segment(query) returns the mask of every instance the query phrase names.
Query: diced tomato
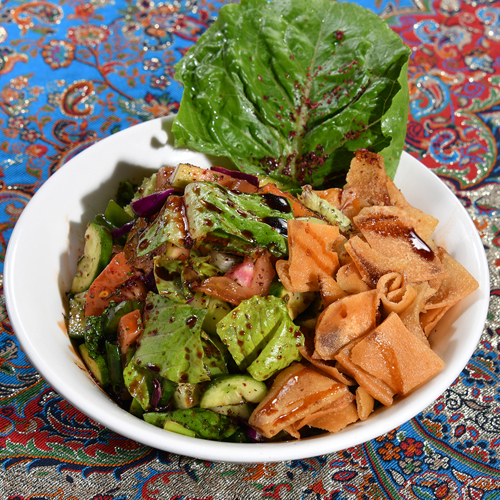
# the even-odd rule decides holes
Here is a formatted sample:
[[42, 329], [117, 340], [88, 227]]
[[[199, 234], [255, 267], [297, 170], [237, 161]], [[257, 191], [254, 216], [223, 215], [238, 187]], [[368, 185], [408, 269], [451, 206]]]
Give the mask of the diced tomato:
[[120, 346], [121, 354], [125, 355], [130, 347], [135, 344], [140, 337], [143, 331], [141, 316], [141, 312], [139, 310], [135, 310], [121, 317], [118, 327], [118, 341]]
[[111, 300], [117, 303], [127, 300], [144, 300], [147, 292], [145, 285], [137, 279], [134, 279], [134, 270], [123, 253], [117, 253], [108, 265], [94, 281], [90, 287], [87, 296], [85, 308], [85, 316], [96, 316], [101, 315], [108, 306]]
[[[199, 286], [195, 287], [194, 290], [203, 292], [235, 305], [239, 305], [242, 301], [250, 298], [256, 295], [265, 296], [268, 294], [269, 287], [275, 275], [275, 272], [268, 252], [261, 254], [253, 264], [253, 270], [251, 282], [249, 286], [243, 286], [227, 275], [225, 276], [216, 276], [208, 278], [202, 282]], [[245, 273], [249, 270], [245, 268]]]

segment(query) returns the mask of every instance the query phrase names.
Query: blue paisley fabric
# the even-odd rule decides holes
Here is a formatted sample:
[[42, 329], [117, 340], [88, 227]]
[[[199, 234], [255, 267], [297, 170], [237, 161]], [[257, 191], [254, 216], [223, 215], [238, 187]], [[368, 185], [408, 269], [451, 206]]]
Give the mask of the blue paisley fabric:
[[[500, 2], [493, 0], [359, 0], [361, 4], [382, 16], [413, 50], [409, 67], [410, 103], [406, 150], [439, 175], [456, 194], [474, 221], [486, 250], [491, 276], [491, 304], [483, 335], [470, 361], [446, 392], [414, 419], [375, 440], [334, 454], [279, 463], [240, 465], [202, 461], [155, 450], [111, 432], [80, 413], [50, 388], [27, 359], [14, 335], [1, 297], [0, 364], [0, 498], [12, 500], [252, 499], [363, 500], [401, 499], [416, 500], [500, 500], [500, 376], [499, 349], [500, 327], [500, 190], [499, 186], [500, 98]], [[223, 3], [206, 0], [58, 0], [2, 0], [0, 10], [0, 273], [9, 239], [20, 213], [40, 186], [69, 159], [101, 139], [132, 125], [176, 112], [183, 91], [173, 78], [173, 66], [215, 19]]]

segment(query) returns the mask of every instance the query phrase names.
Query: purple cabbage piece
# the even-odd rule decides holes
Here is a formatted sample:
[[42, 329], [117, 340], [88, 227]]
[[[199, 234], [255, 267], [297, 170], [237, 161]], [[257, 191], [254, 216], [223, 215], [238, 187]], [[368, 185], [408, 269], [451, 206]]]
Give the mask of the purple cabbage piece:
[[135, 221], [130, 221], [122, 226], [122, 227], [112, 230], [111, 233], [112, 237], [115, 239], [119, 238], [128, 234], [131, 230], [133, 226]]
[[252, 441], [257, 442], [262, 442], [266, 441], [266, 438], [261, 434], [251, 427], [249, 426], [244, 426], [244, 429], [247, 435]]
[[257, 177], [253, 175], [238, 171], [229, 170], [222, 167], [212, 166], [214, 167], [210, 167], [210, 170], [218, 172], [232, 177], [237, 179], [244, 180], [248, 182], [258, 188], [259, 186], [259, 181]]
[[144, 284], [146, 286], [147, 290], [157, 294], [158, 292], [154, 272], [154, 270], [151, 270], [150, 272], [145, 275], [141, 276], [141, 280]]
[[162, 394], [161, 383], [157, 380], [159, 379], [154, 379], [153, 382], [153, 392], [151, 396], [151, 404], [153, 408], [156, 408], [161, 398]]
[[156, 192], [152, 194], [131, 202], [130, 206], [136, 215], [140, 217], [148, 217], [154, 214], [160, 210], [168, 197], [174, 192], [173, 187], [164, 191]]

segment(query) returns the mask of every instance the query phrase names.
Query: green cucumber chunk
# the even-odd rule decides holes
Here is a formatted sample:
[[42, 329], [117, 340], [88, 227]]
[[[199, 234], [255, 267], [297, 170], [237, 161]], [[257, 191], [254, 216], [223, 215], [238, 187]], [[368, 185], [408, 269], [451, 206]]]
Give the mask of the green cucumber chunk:
[[182, 410], [192, 408], [198, 405], [200, 401], [201, 395], [201, 389], [199, 384], [183, 383], [179, 383], [176, 387], [171, 399], [174, 408]]
[[84, 343], [79, 346], [80, 354], [87, 368], [101, 386], [103, 389], [110, 385], [111, 380], [108, 368], [105, 360], [103, 356], [98, 355], [94, 358], [91, 357], [87, 348]]
[[95, 279], [109, 263], [112, 257], [113, 241], [110, 232], [105, 228], [94, 222], [90, 222], [87, 227], [85, 234], [85, 244], [84, 251], [78, 262], [77, 271], [72, 284], [71, 293], [79, 293], [87, 290]]
[[209, 408], [213, 412], [232, 417], [239, 418], [248, 421], [253, 411], [253, 406], [248, 403], [242, 403], [238, 404], [226, 405]]
[[69, 337], [76, 340], [84, 340], [85, 334], [85, 309], [86, 293], [82, 292], [69, 298], [69, 311], [67, 329]]
[[235, 374], [236, 375], [224, 375], [216, 378], [209, 383], [201, 399], [200, 404], [201, 408], [211, 408], [229, 405], [236, 405], [248, 402], [255, 403], [259, 403], [268, 392], [267, 386], [264, 382], [255, 380], [251, 376]]
[[111, 343], [107, 341], [105, 342], [106, 358], [112, 387], [114, 392], [117, 394], [121, 393], [125, 388], [123, 375], [123, 371], [121, 359], [120, 347], [116, 344]]
[[196, 432], [185, 427], [179, 423], [175, 422], [171, 420], [166, 420], [163, 427], [164, 429], [165, 430], [179, 434], [191, 437], [196, 437]]

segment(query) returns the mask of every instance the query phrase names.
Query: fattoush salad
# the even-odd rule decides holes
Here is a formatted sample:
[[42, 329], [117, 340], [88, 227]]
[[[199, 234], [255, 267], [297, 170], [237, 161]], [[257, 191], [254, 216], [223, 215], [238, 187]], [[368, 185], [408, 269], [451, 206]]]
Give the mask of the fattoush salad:
[[409, 204], [388, 175], [381, 155], [359, 148], [353, 156], [344, 187], [321, 190], [308, 185], [289, 191], [273, 179], [215, 167], [204, 169], [188, 164], [162, 168], [138, 186], [126, 180], [120, 184], [117, 195], [86, 228], [84, 249], [68, 297], [67, 331], [95, 381], [125, 410], [153, 425], [188, 436], [219, 441], [252, 442], [298, 439], [327, 432], [336, 432], [357, 421], [364, 420], [380, 405], [390, 406], [435, 376], [445, 364], [431, 348], [428, 337], [447, 310], [478, 287], [476, 280], [450, 254], [431, 239], [439, 221]]

